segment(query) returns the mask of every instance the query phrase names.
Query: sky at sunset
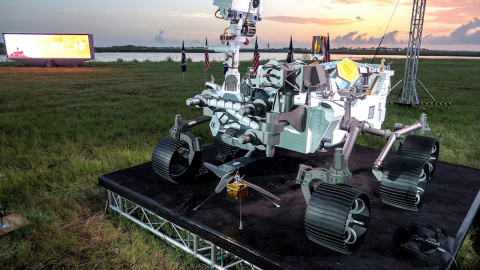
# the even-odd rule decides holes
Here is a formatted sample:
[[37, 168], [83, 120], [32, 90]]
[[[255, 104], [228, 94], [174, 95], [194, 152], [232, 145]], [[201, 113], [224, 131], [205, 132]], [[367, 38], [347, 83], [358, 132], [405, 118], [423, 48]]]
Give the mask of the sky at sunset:
[[[203, 45], [207, 36], [210, 45], [219, 44], [219, 36], [228, 25], [228, 21], [220, 20], [213, 16], [217, 8], [212, 5], [213, 0], [138, 0], [134, 1], [118, 0], [42, 0], [0, 0], [0, 33], [82, 33], [93, 34], [95, 46], [136, 45], [159, 47], [179, 47], [184, 39], [186, 47], [198, 47]], [[263, 20], [257, 24], [257, 33], [260, 48], [265, 48], [268, 42], [272, 48], [287, 47], [291, 34], [295, 48], [310, 48], [312, 35], [325, 35], [329, 32], [332, 47], [376, 47], [385, 32], [385, 37], [382, 45], [388, 47], [407, 47], [413, 1], [400, 0], [388, 29], [386, 27], [399, 0], [263, 0]], [[422, 48], [456, 50], [469, 50], [480, 51], [480, 0], [428, 0], [426, 5], [425, 20], [423, 31]], [[252, 42], [248, 47], [254, 47]]]

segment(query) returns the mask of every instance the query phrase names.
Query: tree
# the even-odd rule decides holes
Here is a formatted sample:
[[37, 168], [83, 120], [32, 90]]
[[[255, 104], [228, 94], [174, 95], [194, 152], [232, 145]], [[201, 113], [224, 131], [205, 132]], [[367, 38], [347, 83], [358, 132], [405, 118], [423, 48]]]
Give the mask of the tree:
[[0, 42], [0, 55], [6, 55], [6, 48], [4, 43], [2, 42]]

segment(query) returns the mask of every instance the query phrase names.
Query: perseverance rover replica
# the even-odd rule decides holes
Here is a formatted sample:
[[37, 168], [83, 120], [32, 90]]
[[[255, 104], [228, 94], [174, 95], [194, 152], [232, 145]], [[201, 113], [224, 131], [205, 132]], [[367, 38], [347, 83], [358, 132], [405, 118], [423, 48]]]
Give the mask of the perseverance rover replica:
[[[261, 150], [269, 157], [274, 156], [277, 147], [303, 153], [310, 153], [343, 144], [342, 148], [335, 148], [333, 162], [330, 168], [316, 169], [300, 164], [296, 180], [301, 186], [307, 205], [305, 217], [305, 230], [309, 239], [323, 246], [344, 254], [350, 254], [358, 247], [367, 230], [371, 209], [369, 196], [365, 191], [343, 184], [353, 177], [348, 168], [348, 161], [357, 136], [367, 133], [385, 138], [387, 142], [377, 159], [373, 163], [372, 172], [381, 183], [381, 199], [384, 203], [407, 210], [417, 211], [423, 201], [429, 179], [434, 173], [439, 152], [439, 143], [435, 138], [419, 136], [429, 131], [426, 115], [422, 114], [419, 121], [411, 125], [395, 124], [393, 131], [380, 129], [386, 113], [385, 102], [390, 89], [390, 79], [394, 72], [387, 64], [360, 64], [347, 59], [320, 64], [316, 63], [308, 65], [300, 61], [293, 63], [271, 61], [260, 67], [255, 75], [251, 68], [242, 78], [238, 71], [240, 45], [256, 34], [256, 23], [261, 20], [262, 8], [260, 0], [214, 0], [213, 4], [218, 6], [217, 17], [230, 21], [230, 28], [220, 38], [229, 45], [207, 47], [213, 51], [226, 53], [228, 67], [223, 84], [208, 82], [204, 91], [186, 101], [187, 105], [203, 109], [203, 116], [189, 121], [182, 120], [180, 115], [176, 115], [170, 136], [161, 139], [155, 147], [152, 156], [152, 164], [155, 172], [167, 180], [180, 184], [194, 179], [205, 167], [223, 177], [216, 191], [221, 189], [234, 178], [232, 172], [254, 160], [250, 156], [253, 150]], [[214, 166], [202, 160], [201, 140], [190, 133], [189, 128], [208, 122], [220, 160], [235, 155], [242, 151], [250, 153], [220, 166]], [[399, 148], [398, 154], [386, 159], [391, 147]], [[314, 180], [322, 181], [314, 190]]]

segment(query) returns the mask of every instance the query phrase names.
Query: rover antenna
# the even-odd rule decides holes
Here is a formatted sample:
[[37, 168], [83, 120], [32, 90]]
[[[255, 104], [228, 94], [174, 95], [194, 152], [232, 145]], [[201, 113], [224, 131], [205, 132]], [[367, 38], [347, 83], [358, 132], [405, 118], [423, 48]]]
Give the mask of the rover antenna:
[[394, 15], [400, 1], [401, 0], [398, 0], [394, 10], [385, 30], [384, 34], [381, 39], [379, 45], [378, 45], [373, 58], [371, 62], [372, 65], [375, 59], [379, 49], [384, 39], [386, 33], [388, 29], [392, 19]]

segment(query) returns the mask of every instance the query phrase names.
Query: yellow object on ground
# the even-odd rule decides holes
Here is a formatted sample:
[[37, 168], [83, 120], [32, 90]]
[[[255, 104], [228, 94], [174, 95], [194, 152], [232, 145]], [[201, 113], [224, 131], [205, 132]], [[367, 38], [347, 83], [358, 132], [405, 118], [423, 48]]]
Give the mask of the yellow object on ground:
[[246, 184], [240, 183], [233, 182], [233, 183], [228, 184], [226, 188], [227, 191], [226, 196], [233, 199], [238, 200], [241, 198], [243, 199], [244, 198], [248, 196], [248, 188]]

